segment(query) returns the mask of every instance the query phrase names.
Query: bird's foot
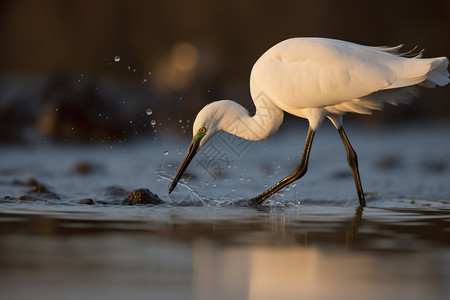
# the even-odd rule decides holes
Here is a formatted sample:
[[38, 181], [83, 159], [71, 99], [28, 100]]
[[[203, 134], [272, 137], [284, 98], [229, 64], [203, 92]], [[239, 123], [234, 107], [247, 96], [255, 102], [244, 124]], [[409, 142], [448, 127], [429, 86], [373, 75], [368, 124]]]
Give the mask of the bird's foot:
[[251, 206], [256, 207], [260, 204], [259, 203], [256, 197], [252, 198], [248, 200], [248, 205]]
[[362, 194], [362, 198], [360, 195], [359, 199], [360, 207], [366, 207], [366, 202], [364, 194]]
[[250, 199], [249, 201], [252, 205], [256, 206], [260, 204], [268, 198], [272, 194], [269, 194], [263, 193], [255, 197]]

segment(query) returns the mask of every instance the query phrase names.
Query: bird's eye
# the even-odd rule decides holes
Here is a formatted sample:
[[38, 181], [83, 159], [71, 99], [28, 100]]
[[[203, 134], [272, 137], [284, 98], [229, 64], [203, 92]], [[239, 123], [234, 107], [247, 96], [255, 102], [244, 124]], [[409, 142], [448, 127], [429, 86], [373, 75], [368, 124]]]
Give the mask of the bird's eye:
[[203, 134], [204, 133], [206, 132], [206, 129], [203, 127], [202, 126], [199, 130], [199, 132]]

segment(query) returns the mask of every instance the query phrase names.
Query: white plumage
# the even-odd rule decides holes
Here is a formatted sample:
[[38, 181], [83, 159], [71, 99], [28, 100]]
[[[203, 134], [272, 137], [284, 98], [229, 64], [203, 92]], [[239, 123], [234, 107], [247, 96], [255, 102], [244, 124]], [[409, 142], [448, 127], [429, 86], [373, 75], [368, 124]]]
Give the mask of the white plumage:
[[266, 51], [255, 63], [250, 76], [250, 85], [251, 95], [256, 108], [256, 115], [250, 116], [247, 110], [235, 102], [228, 100], [215, 101], [205, 106], [198, 114], [193, 125], [193, 139], [187, 154], [178, 171], [169, 189], [169, 193], [173, 190], [193, 157], [206, 141], [222, 130], [249, 140], [263, 140], [277, 131], [283, 120], [283, 111], [309, 120], [309, 129], [300, 164], [294, 172], [251, 201], [258, 204], [285, 186], [306, 174], [310, 150], [316, 129], [327, 116], [338, 130], [347, 152], [347, 159], [353, 174], [361, 207], [365, 205], [365, 199], [360, 180], [356, 153], [352, 147], [342, 126], [342, 115], [348, 112], [368, 114], [373, 110], [380, 110], [385, 102], [395, 105], [409, 102], [418, 92], [418, 85], [431, 88], [437, 85], [442, 86], [449, 84], [448, 61], [446, 57], [422, 59], [420, 54], [412, 58], [396, 54], [400, 47], [371, 47], [333, 39], [319, 38], [293, 38], [281, 42]]
[[[437, 85], [443, 86], [449, 83], [448, 59], [444, 57], [428, 59], [420, 59], [420, 55], [412, 58], [404, 57], [395, 53], [400, 47], [387, 48], [365, 46], [338, 40], [319, 38], [294, 38], [283, 41], [269, 49], [258, 59], [253, 68], [250, 81], [251, 93], [253, 100], [262, 92], [269, 98], [281, 109], [294, 115], [310, 119], [311, 125], [316, 128], [324, 117], [333, 114], [342, 114], [349, 112], [366, 114], [375, 109], [381, 109], [384, 101], [395, 105], [401, 103], [408, 102], [416, 93], [415, 89], [403, 89], [407, 87], [418, 84], [430, 87]], [[317, 109], [321, 111], [315, 115], [322, 118], [316, 121], [308, 118], [309, 113], [305, 114], [304, 109]]]

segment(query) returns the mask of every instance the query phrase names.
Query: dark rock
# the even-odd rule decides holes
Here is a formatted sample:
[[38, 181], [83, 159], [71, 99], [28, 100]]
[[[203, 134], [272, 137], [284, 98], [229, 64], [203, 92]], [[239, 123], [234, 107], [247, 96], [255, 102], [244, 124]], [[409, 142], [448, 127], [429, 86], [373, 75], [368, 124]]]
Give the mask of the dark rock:
[[77, 202], [80, 204], [91, 205], [95, 204], [94, 200], [89, 198], [84, 198], [86, 199], [82, 199]]
[[152, 193], [150, 190], [146, 189], [136, 189], [138, 190], [133, 190], [122, 202], [123, 205], [127, 205], [146, 204], [151, 204], [156, 205], [165, 203], [157, 196], [158, 195]]
[[20, 196], [18, 199], [22, 201], [35, 201], [37, 200], [33, 197], [26, 195], [22, 195], [24, 196]]
[[77, 163], [76, 163], [73, 168], [73, 172], [83, 175], [89, 175], [95, 172], [100, 168], [94, 164], [90, 162], [85, 161], [81, 161]]
[[40, 185], [37, 185], [33, 187], [29, 192], [30, 193], [47, 193], [48, 191], [44, 186]]
[[41, 194], [44, 198], [59, 199], [60, 199], [60, 197], [53, 193], [48, 190], [48, 189], [41, 185], [34, 185], [32, 189], [28, 191], [28, 193]]

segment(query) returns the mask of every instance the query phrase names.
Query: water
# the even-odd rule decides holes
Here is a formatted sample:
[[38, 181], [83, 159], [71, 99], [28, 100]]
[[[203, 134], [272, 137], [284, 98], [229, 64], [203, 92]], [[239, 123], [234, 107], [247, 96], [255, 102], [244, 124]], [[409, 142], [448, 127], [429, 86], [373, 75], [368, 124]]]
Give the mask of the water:
[[[0, 285], [1, 299], [122, 299], [126, 298], [177, 299], [447, 299], [450, 294], [450, 229], [450, 165], [448, 125], [424, 126], [413, 125], [382, 129], [350, 128], [346, 130], [359, 156], [362, 181], [367, 196], [368, 208], [358, 209], [355, 187], [345, 159], [345, 150], [334, 130], [326, 126], [315, 135], [308, 175], [258, 208], [247, 207], [241, 204], [295, 168], [306, 131], [294, 132], [285, 127], [278, 136], [262, 142], [250, 143], [220, 135], [192, 161], [188, 174], [170, 196], [166, 193], [170, 180], [185, 154], [176, 149], [187, 149], [189, 140], [145, 139], [132, 144], [83, 146], [45, 144], [31, 147], [4, 146], [0, 150]], [[159, 196], [166, 204], [156, 206], [121, 206], [121, 202], [132, 190], [146, 187]], [[36, 193], [36, 184], [46, 188], [44, 192]]]

